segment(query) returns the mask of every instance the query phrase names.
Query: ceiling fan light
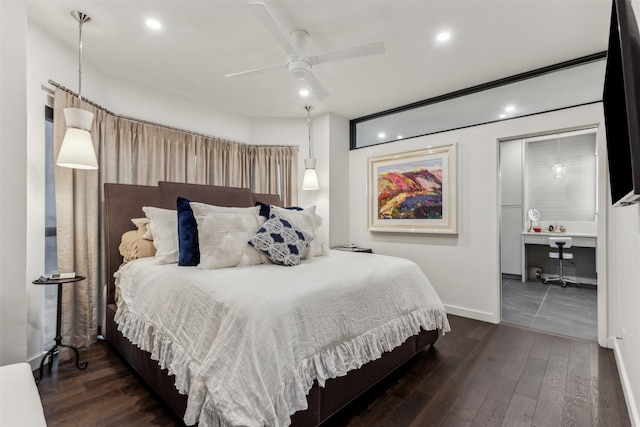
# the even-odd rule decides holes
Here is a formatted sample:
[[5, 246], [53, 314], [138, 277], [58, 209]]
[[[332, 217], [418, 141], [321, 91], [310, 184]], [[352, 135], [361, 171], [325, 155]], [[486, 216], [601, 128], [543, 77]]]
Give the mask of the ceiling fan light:
[[301, 59], [295, 59], [290, 61], [287, 65], [288, 71], [293, 78], [300, 80], [305, 80], [308, 76], [311, 70], [311, 65], [308, 61]]

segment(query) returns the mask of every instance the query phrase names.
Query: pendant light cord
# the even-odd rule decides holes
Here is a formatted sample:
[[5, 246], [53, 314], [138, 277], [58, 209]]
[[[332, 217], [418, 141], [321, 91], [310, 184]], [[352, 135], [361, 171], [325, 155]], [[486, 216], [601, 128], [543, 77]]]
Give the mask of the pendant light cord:
[[310, 106], [305, 106], [305, 108], [307, 112], [308, 135], [309, 153], [309, 158], [313, 158], [312, 150], [311, 137], [311, 127], [310, 114], [310, 110], [314, 107]]
[[82, 47], [83, 49], [82, 42], [82, 36], [83, 20], [79, 18], [79, 42], [78, 63], [79, 61], [78, 78], [79, 81], [78, 86], [78, 96], [81, 101], [82, 97], [81, 99], [82, 83]]
[[83, 47], [82, 38], [83, 24], [91, 21], [91, 18], [83, 12], [76, 11], [72, 11], [71, 15], [78, 21], [79, 25], [78, 61], [79, 65], [78, 72], [78, 97], [81, 102], [82, 100], [81, 94], [82, 90], [82, 57]]

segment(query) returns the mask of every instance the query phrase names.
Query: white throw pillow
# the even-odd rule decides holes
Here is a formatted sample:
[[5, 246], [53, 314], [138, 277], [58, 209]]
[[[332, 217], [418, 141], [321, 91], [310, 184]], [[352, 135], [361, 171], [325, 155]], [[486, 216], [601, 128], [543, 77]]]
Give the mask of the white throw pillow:
[[298, 228], [310, 234], [313, 238], [308, 248], [303, 257], [303, 259], [309, 259], [318, 256], [324, 255], [323, 247], [318, 231], [318, 226], [316, 222], [316, 214], [315, 212], [316, 206], [312, 206], [301, 211], [290, 210], [271, 205], [271, 212], [276, 213], [281, 217], [289, 220]]
[[157, 264], [166, 264], [177, 263], [179, 258], [178, 243], [177, 220], [177, 211], [154, 207], [143, 207], [146, 217], [150, 219], [148, 227], [153, 237], [153, 243], [156, 249], [155, 259]]
[[131, 219], [135, 226], [139, 228], [144, 227], [144, 234], [141, 238], [151, 241], [153, 240], [153, 237], [148, 227], [149, 221], [150, 220], [146, 217], [142, 218], [135, 218]]
[[215, 269], [229, 267], [255, 265], [264, 263], [265, 259], [261, 253], [251, 246], [248, 242], [265, 221], [259, 219], [259, 206], [247, 208], [234, 208], [214, 206], [196, 202], [190, 203], [197, 224], [200, 255], [200, 263], [197, 268], [204, 269]]

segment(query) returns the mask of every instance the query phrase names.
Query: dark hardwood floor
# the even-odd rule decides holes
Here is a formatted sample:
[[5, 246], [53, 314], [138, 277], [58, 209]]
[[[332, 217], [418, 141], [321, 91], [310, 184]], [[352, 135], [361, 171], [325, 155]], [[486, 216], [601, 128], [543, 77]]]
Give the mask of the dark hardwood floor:
[[[612, 350], [600, 348], [595, 342], [565, 337], [508, 325], [495, 325], [449, 315], [452, 332], [439, 339], [434, 348], [423, 351], [377, 386], [369, 391], [326, 422], [325, 426], [613, 426], [631, 426]], [[100, 342], [80, 354], [90, 363], [85, 371], [76, 370], [74, 363], [65, 362], [46, 373], [38, 386], [49, 426], [171, 426], [180, 424], [123, 363], [106, 342]]]

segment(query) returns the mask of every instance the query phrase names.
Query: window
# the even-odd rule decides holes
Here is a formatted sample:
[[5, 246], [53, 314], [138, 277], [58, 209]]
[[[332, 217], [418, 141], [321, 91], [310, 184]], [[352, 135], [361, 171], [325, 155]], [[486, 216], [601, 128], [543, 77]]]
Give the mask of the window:
[[[57, 271], [57, 246], [55, 192], [54, 159], [53, 122], [53, 109], [49, 107], [45, 107], [45, 274], [49, 274]], [[56, 329], [57, 286], [44, 286], [43, 339], [50, 339], [50, 342], [45, 342], [44, 349], [47, 350], [54, 346], [54, 340], [50, 338], [56, 336]]]
[[441, 132], [489, 123], [598, 102], [602, 101], [605, 65], [605, 52], [595, 54], [476, 86], [416, 103], [352, 120], [350, 124], [351, 129], [350, 148], [355, 149]]

